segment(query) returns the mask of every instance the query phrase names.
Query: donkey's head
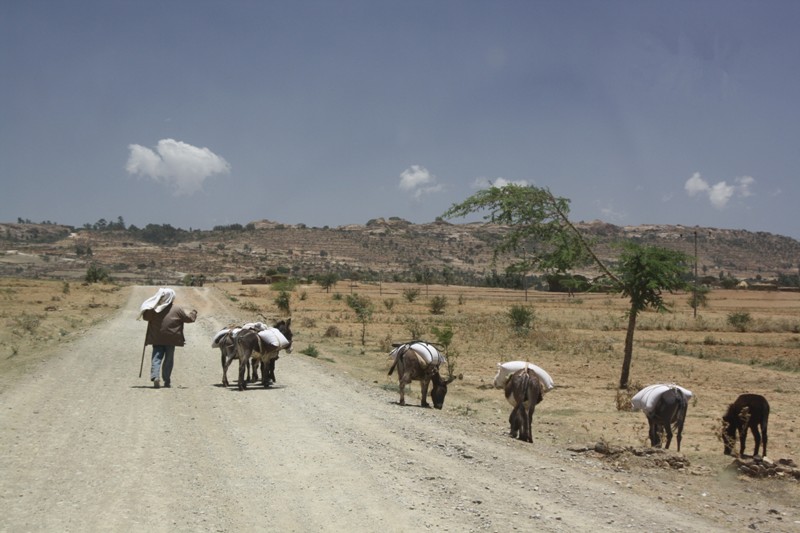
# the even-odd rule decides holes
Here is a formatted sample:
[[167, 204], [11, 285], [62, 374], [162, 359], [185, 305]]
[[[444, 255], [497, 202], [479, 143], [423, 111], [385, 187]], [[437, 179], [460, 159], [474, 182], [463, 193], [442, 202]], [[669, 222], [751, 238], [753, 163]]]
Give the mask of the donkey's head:
[[288, 340], [289, 344], [285, 349], [287, 353], [292, 353], [292, 342], [293, 334], [291, 330], [291, 318], [285, 320], [281, 320], [275, 323], [274, 327], [278, 329], [284, 336]]
[[455, 378], [455, 376], [449, 376], [446, 380], [441, 378], [438, 370], [432, 374], [431, 381], [432, 385], [431, 398], [434, 408], [438, 409], [442, 409], [445, 397], [447, 393], [447, 387]]

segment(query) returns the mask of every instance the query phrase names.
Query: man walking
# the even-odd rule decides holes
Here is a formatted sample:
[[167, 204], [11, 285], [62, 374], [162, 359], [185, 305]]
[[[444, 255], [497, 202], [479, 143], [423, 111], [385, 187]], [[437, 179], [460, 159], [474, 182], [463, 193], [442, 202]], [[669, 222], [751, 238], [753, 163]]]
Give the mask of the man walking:
[[153, 345], [150, 378], [155, 388], [160, 388], [160, 378], [163, 377], [164, 387], [169, 388], [171, 384], [171, 375], [173, 367], [175, 346], [185, 346], [185, 339], [183, 331], [184, 324], [195, 322], [197, 314], [196, 310], [186, 313], [181, 307], [174, 305], [175, 291], [169, 288], [160, 288], [158, 293], [143, 303], [140, 310], [139, 318], [144, 318], [148, 323], [145, 341], [145, 345]]

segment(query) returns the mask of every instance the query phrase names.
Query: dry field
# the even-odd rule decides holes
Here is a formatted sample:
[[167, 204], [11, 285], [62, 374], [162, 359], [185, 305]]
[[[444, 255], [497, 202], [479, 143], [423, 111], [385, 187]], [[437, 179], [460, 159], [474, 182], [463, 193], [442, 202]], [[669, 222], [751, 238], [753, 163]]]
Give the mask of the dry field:
[[[396, 378], [386, 376], [390, 343], [421, 337], [436, 342], [431, 327], [453, 329], [449, 358], [459, 379], [452, 384], [441, 416], [462, 418], [481, 431], [502, 434], [507, 430], [508, 404], [491, 385], [497, 361], [526, 359], [548, 370], [556, 381], [557, 389], [547, 394], [534, 417], [534, 440], [562, 450], [602, 442], [615, 446], [646, 446], [647, 429], [644, 414], [617, 410], [616, 401], [626, 323], [624, 298], [603, 294], [566, 295], [450, 286], [420, 286], [394, 283], [372, 284], [341, 282], [328, 293], [316, 285], [298, 285], [289, 293], [296, 351], [290, 357], [311, 358], [334, 374], [345, 373], [379, 389], [396, 390]], [[686, 294], [667, 296], [675, 311], [666, 314], [646, 313], [638, 321], [631, 381], [641, 386], [656, 382], [675, 382], [696, 393], [688, 412], [682, 450], [689, 466], [681, 470], [663, 468], [652, 460], [631, 456], [600, 458], [611, 471], [642, 471], [642, 480], [659, 467], [659, 476], [683, 483], [698, 479], [724, 483], [728, 490], [759, 491], [768, 501], [773, 494], [800, 493], [797, 481], [786, 479], [751, 480], [722, 474], [731, 460], [723, 455], [718, 434], [722, 412], [741, 392], [763, 393], [770, 400], [769, 457], [800, 460], [800, 446], [796, 434], [800, 415], [800, 293], [717, 291], [710, 293], [708, 305], [694, 319]], [[64, 347], [98, 322], [109, 318], [128, 298], [128, 287], [0, 278], [0, 393], [14, 380], [25, 379], [40, 371], [55, 343]], [[279, 292], [268, 286], [227, 283], [206, 286], [230, 304], [214, 317], [223, 324], [282, 317], [275, 302]], [[361, 342], [362, 327], [346, 300], [351, 293], [370, 299], [375, 311], [366, 325], [364, 346]], [[511, 328], [508, 313], [512, 306], [529, 306], [535, 314], [532, 331], [517, 333]], [[749, 313], [751, 320], [743, 332], [727, 323], [730, 313]], [[431, 299], [437, 296], [447, 299], [443, 314], [431, 314]], [[419, 402], [419, 388], [414, 383], [406, 401]], [[419, 296], [411, 303], [404, 297], [407, 289], [419, 289]], [[207, 350], [216, 361], [217, 351]]]
[[[386, 376], [391, 343], [419, 337], [436, 342], [431, 327], [454, 330], [449, 352], [455, 375], [462, 377], [451, 385], [446, 407], [479, 423], [505, 427], [508, 408], [501, 392], [491, 387], [497, 362], [518, 359], [528, 360], [548, 370], [558, 387], [546, 396], [534, 420], [535, 434], [566, 446], [602, 441], [622, 446], [647, 444], [647, 426], [644, 414], [618, 411], [616, 401], [626, 324], [627, 300], [608, 294], [584, 294], [571, 298], [561, 294], [527, 292], [506, 290], [433, 285], [429, 287], [393, 283], [373, 284], [341, 282], [327, 294], [318, 286], [297, 286], [290, 296], [297, 353], [313, 345], [322, 363], [385, 388], [396, 388], [395, 376]], [[800, 445], [795, 432], [800, 426], [800, 293], [718, 290], [710, 293], [708, 304], [695, 319], [686, 294], [667, 295], [673, 313], [646, 312], [638, 320], [631, 377], [632, 386], [674, 381], [696, 393], [688, 413], [682, 448], [695, 466], [717, 472], [731, 461], [721, 454], [722, 444], [717, 435], [725, 407], [743, 392], [765, 394], [771, 405], [769, 456], [800, 460]], [[243, 313], [236, 319], [276, 318], [280, 316], [274, 301], [278, 293], [265, 286], [230, 284], [217, 285]], [[369, 298], [375, 310], [366, 327], [365, 345], [360, 344], [363, 326], [345, 300], [350, 293]], [[508, 314], [511, 306], [529, 306], [534, 312], [533, 330], [519, 334], [513, 330]], [[742, 333], [727, 322], [730, 313], [749, 313], [750, 322]], [[431, 300], [438, 295], [447, 299], [444, 314], [431, 314]], [[419, 296], [410, 304], [403, 291], [419, 288]], [[419, 390], [414, 383], [411, 399], [418, 402]], [[334, 328], [341, 336], [329, 336]]]
[[34, 370], [37, 365], [46, 360], [48, 353], [52, 352], [55, 346], [71, 341], [100, 321], [106, 319], [117, 310], [125, 298], [121, 287], [109, 284], [84, 285], [77, 281], [62, 282], [9, 278], [0, 278], [0, 391], [4, 389], [8, 382]]

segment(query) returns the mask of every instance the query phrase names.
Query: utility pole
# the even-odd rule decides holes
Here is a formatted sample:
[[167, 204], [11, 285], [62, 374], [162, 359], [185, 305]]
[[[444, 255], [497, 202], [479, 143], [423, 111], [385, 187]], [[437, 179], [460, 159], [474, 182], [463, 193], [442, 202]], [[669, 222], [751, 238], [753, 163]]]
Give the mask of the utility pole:
[[698, 264], [697, 241], [697, 232], [695, 229], [694, 234], [694, 282], [693, 301], [693, 305], [694, 317], [696, 320], [697, 314], [697, 308], [698, 304], [697, 300], [698, 282]]

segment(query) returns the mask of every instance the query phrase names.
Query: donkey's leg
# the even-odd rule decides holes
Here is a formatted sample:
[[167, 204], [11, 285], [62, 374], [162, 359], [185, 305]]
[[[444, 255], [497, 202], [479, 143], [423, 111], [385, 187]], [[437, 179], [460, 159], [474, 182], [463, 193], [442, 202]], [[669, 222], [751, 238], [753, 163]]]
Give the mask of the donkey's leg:
[[406, 379], [407, 375], [401, 374], [399, 380], [399, 394], [400, 396], [399, 401], [399, 405], [403, 406], [405, 405], [404, 392], [406, 385], [410, 384], [411, 379]]
[[423, 378], [420, 382], [421, 386], [421, 407], [430, 407], [427, 401], [427, 397], [428, 387], [431, 380]]
[[663, 427], [666, 434], [666, 438], [665, 449], [669, 449], [670, 444], [672, 440], [673, 434], [671, 425], [668, 421]]
[[250, 381], [254, 383], [259, 380], [259, 361], [251, 357], [249, 361], [250, 363], [250, 367], [252, 370], [252, 375]]
[[652, 447], [660, 447], [660, 440], [658, 424], [652, 418], [648, 417], [649, 429], [649, 437]]
[[241, 391], [245, 390], [247, 383], [245, 379], [245, 371], [247, 366], [247, 362], [250, 356], [250, 352], [251, 351], [240, 345], [236, 348], [238, 348], [239, 361], [238, 384], [238, 389]]
[[223, 374], [222, 383], [224, 387], [229, 387], [229, 382], [227, 376], [227, 372], [232, 362], [236, 355], [235, 351], [229, 350], [225, 355], [223, 362]]
[[270, 384], [268, 377], [268, 361], [263, 356], [260, 362], [261, 375], [262, 385], [264, 388], [268, 388]]
[[532, 401], [527, 409], [526, 424], [526, 428], [527, 442], [533, 443], [532, 436], [532, 420], [535, 408], [535, 405]]
[[[757, 424], [751, 425], [749, 430], [753, 432], [753, 438], [756, 442], [756, 449], [753, 453], [753, 455], [758, 455], [758, 449], [761, 445], [761, 433], [759, 433]], [[741, 433], [747, 433], [746, 429]]]
[[519, 425], [518, 410], [518, 404], [512, 410], [510, 414], [509, 419], [510, 429], [509, 436], [516, 439], [520, 429]]

